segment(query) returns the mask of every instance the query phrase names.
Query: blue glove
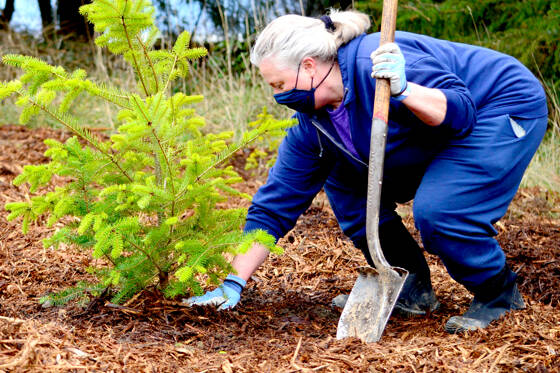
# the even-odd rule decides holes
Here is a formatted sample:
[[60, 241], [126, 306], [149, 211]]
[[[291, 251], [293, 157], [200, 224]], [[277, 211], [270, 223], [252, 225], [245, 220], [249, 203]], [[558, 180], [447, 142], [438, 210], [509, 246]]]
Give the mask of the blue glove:
[[373, 52], [370, 57], [373, 63], [372, 70], [372, 78], [390, 79], [391, 94], [396, 100], [401, 101], [407, 97], [410, 91], [407, 83], [405, 71], [405, 59], [398, 45], [394, 43], [388, 43], [383, 45]]
[[214, 306], [218, 306], [218, 310], [230, 309], [236, 306], [240, 299], [242, 291], [246, 284], [246, 281], [239, 277], [231, 274], [229, 274], [221, 285], [213, 291], [209, 291], [201, 296], [195, 296], [182, 301], [189, 306], [197, 305], [198, 306], [205, 306], [209, 305]]

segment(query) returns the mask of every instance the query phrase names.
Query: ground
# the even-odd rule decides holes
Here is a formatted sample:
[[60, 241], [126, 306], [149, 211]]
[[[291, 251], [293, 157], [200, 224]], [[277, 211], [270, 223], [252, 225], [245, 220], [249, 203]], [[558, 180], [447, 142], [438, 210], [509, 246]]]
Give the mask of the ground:
[[[519, 273], [520, 288], [527, 305], [525, 310], [513, 312], [484, 330], [457, 335], [447, 335], [442, 327], [449, 317], [464, 312], [470, 303], [470, 295], [449, 277], [437, 258], [428, 255], [435, 290], [442, 305], [440, 309], [429, 316], [410, 319], [392, 316], [379, 343], [365, 344], [355, 339], [335, 340], [339, 310], [331, 307], [331, 298], [350, 291], [357, 272], [354, 268], [366, 264], [361, 255], [343, 236], [323, 195], [319, 195], [294, 229], [280, 242], [286, 253], [270, 258], [249, 283], [239, 306], [231, 312], [187, 308], [178, 300], [166, 300], [157, 291], [146, 291], [121, 307], [99, 301], [84, 309], [76, 306], [43, 308], [37, 303], [40, 296], [88, 278], [85, 268], [91, 260], [88, 254], [71, 248], [43, 249], [41, 240], [53, 230], [34, 225], [27, 236], [22, 235], [17, 221], [8, 223], [2, 207], [0, 214], [0, 372], [284, 372], [470, 372], [560, 372], [560, 251], [560, 223], [557, 197], [537, 188], [520, 190], [505, 218], [497, 224], [498, 239], [505, 250], [511, 267]], [[10, 183], [26, 164], [37, 164], [45, 161], [43, 139], [49, 137], [62, 139], [68, 136], [60, 131], [5, 125], [0, 128], [0, 205], [29, 197], [25, 186], [15, 187]], [[247, 180], [243, 187], [252, 194], [262, 182], [262, 178], [244, 174]], [[399, 208], [409, 229], [414, 230], [409, 205]]]

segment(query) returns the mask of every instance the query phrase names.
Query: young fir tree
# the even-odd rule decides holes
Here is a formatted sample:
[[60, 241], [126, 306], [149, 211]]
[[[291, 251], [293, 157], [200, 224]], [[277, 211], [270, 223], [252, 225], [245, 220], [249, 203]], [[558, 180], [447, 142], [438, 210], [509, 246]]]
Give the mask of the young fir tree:
[[[45, 247], [57, 247], [61, 243], [72, 244], [91, 251], [97, 265], [90, 269], [99, 281], [93, 284], [79, 283], [76, 287], [42, 299], [50, 303], [60, 304], [74, 298], [86, 299], [107, 289], [113, 293], [112, 302], [122, 302], [148, 286], [156, 285], [169, 297], [187, 293], [201, 294], [204, 283], [216, 283], [233, 270], [222, 254], [243, 252], [256, 240], [274, 251], [278, 250], [272, 237], [262, 231], [243, 236], [241, 229], [246, 213], [244, 208], [221, 208], [219, 204], [231, 196], [243, 195], [231, 186], [241, 180], [231, 166], [225, 167], [223, 162], [238, 150], [268, 132], [287, 127], [290, 121], [277, 121], [264, 111], [253, 125], [237, 142], [231, 141], [233, 133], [202, 134], [203, 119], [189, 105], [201, 101], [203, 97], [170, 92], [173, 81], [187, 77], [190, 60], [202, 57], [208, 52], [203, 48], [189, 48], [189, 33], [180, 34], [171, 50], [156, 50], [153, 46], [159, 34], [153, 19], [153, 8], [148, 0], [95, 0], [79, 8], [99, 33], [96, 44], [124, 57], [134, 70], [137, 81], [137, 92], [129, 92], [88, 79], [83, 69], [70, 72], [59, 66], [52, 66], [38, 59], [20, 55], [4, 55], [3, 64], [19, 67], [25, 72], [18, 80], [0, 83], [0, 101], [12, 95], [17, 97], [16, 104], [23, 108], [20, 119], [21, 123], [42, 112], [56, 120], [76, 135], [63, 143], [48, 139], [46, 155], [52, 160], [46, 164], [25, 166], [22, 174], [13, 181], [16, 186], [27, 183], [33, 196], [27, 201], [6, 204], [10, 220], [21, 217], [23, 233], [27, 233], [30, 223], [45, 215], [48, 227], [60, 222], [64, 226], [43, 242]], [[73, 101], [83, 95], [97, 96], [118, 107], [118, 129], [107, 141], [98, 138], [86, 129], [87, 113], [67, 113]], [[56, 174], [69, 181], [63, 187], [46, 188]]]

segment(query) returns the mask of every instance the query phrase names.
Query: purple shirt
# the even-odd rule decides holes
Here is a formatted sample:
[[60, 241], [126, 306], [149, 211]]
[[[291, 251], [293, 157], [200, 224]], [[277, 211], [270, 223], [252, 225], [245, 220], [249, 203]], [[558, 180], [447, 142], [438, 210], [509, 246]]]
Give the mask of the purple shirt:
[[338, 108], [332, 111], [327, 109], [327, 111], [333, 124], [345, 147], [355, 156], [359, 159], [359, 156], [354, 146], [351, 138], [350, 129], [350, 125], [349, 120], [348, 113], [344, 105], [341, 104]]

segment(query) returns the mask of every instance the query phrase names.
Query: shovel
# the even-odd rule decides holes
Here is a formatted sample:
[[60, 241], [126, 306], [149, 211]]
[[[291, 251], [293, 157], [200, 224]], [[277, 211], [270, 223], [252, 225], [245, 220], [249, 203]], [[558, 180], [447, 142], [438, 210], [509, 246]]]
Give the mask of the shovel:
[[[386, 140], [388, 129], [388, 118], [390, 94], [390, 82], [386, 79], [377, 79], [376, 85], [370, 146], [366, 216], [366, 233], [368, 248], [372, 258], [375, 268], [367, 266], [358, 269], [359, 274], [340, 317], [337, 332], [337, 339], [349, 337], [356, 337], [367, 343], [379, 341], [408, 274], [404, 269], [390, 266], [383, 254], [379, 240], [379, 212]], [[394, 41], [398, 0], [384, 0], [383, 5], [380, 45]]]

